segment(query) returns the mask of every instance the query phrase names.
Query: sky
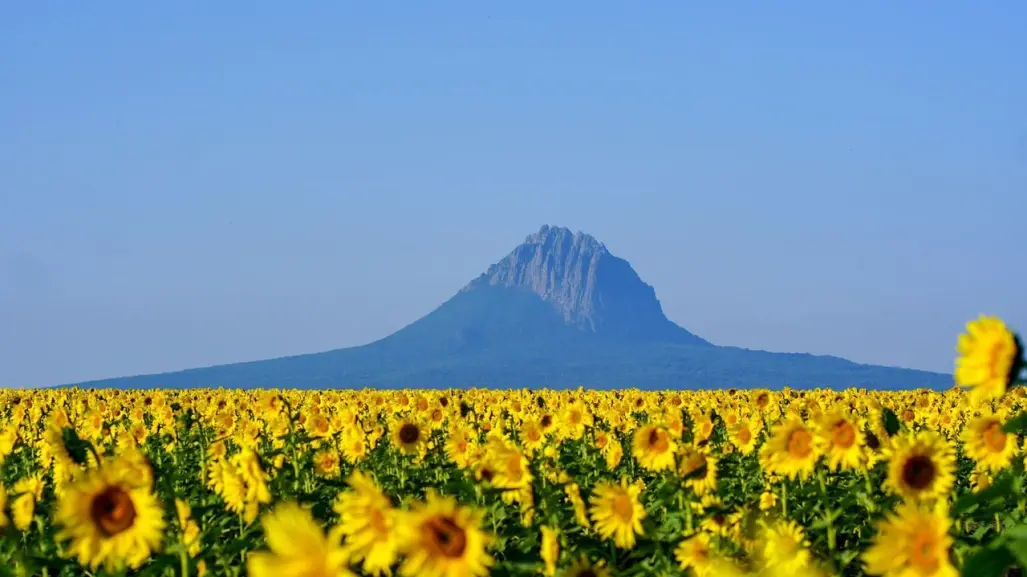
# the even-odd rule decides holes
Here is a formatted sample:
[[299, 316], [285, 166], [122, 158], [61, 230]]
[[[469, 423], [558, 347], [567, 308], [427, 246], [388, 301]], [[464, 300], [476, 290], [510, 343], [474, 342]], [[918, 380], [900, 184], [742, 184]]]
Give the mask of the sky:
[[327, 350], [375, 341], [427, 314], [545, 223], [591, 233], [653, 285], [669, 319], [716, 343], [786, 352], [830, 354], [864, 362], [951, 372], [956, 338], [966, 322], [982, 313], [999, 315], [1013, 327], [1027, 327], [1027, 267], [1023, 258], [1027, 187], [1027, 3], [1019, 2], [667, 2], [205, 2], [2, 3], [0, 22], [0, 386], [19, 387], [66, 383]]

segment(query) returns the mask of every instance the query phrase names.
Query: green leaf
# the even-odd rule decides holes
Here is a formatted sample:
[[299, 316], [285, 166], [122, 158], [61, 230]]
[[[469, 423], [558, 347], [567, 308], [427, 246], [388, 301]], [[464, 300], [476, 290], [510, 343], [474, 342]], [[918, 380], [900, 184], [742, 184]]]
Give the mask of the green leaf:
[[1004, 533], [1004, 537], [1013, 540], [1023, 540], [1027, 541], [1027, 524], [1021, 524], [1008, 528]]
[[1027, 567], [1027, 539], [1020, 538], [1018, 539], [1011, 539], [1005, 543], [1005, 547], [1015, 559], [1018, 567], [1022, 569]]
[[900, 428], [900, 423], [894, 411], [889, 408], [884, 408], [882, 412], [882, 417], [883, 425], [889, 436], [893, 436], [897, 434]]
[[968, 558], [961, 569], [961, 576], [966, 577], [1003, 577], [1007, 569], [1015, 564], [1016, 560], [1007, 548], [982, 548]]
[[89, 450], [89, 446], [87, 442], [81, 439], [74, 428], [70, 427], [65, 427], [62, 432], [62, 441], [68, 454], [75, 463], [80, 466], [85, 466], [87, 462]]
[[1005, 423], [1003, 430], [1008, 433], [1018, 433], [1027, 430], [1027, 412], [1023, 412]]
[[973, 493], [967, 494], [959, 498], [953, 506], [951, 512], [951, 516], [955, 518], [975, 505], [1003, 496], [1010, 494], [1013, 490], [1014, 486], [1014, 477], [1007, 473], [1000, 474], [988, 488], [978, 493]]

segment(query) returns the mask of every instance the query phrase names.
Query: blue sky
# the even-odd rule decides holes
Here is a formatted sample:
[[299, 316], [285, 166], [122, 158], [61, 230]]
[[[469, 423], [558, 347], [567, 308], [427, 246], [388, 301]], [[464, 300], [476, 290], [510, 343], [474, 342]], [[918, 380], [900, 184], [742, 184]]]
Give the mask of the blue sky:
[[832, 354], [861, 361], [946, 371], [952, 367], [954, 341], [964, 322], [982, 312], [1000, 314], [1014, 326], [1027, 327], [1027, 271], [1023, 256], [1027, 191], [1027, 3], [741, 2], [511, 2], [125, 3], [8, 2], [0, 12], [0, 386], [35, 386], [325, 350], [379, 339], [427, 313], [546, 222], [592, 233], [654, 285], [669, 318], [718, 344]]

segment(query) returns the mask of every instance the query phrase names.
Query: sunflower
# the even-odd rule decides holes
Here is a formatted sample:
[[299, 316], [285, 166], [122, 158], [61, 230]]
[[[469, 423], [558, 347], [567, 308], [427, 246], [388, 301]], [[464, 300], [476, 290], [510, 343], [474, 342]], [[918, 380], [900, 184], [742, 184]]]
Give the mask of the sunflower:
[[581, 495], [579, 485], [573, 482], [564, 485], [564, 489], [569, 501], [571, 502], [577, 524], [587, 529], [591, 527], [589, 520], [585, 503]]
[[597, 532], [604, 539], [614, 538], [615, 545], [620, 548], [629, 549], [634, 548], [636, 535], [643, 535], [642, 521], [646, 515], [644, 508], [639, 500], [640, 486], [633, 484], [629, 484], [627, 478], [622, 478], [620, 484], [616, 485], [606, 481], [600, 481], [596, 486], [590, 500], [590, 514]]
[[999, 318], [983, 316], [968, 323], [966, 333], [960, 334], [957, 345], [958, 356], [954, 375], [956, 385], [970, 388], [970, 400], [976, 404], [986, 400], [999, 398], [1005, 393], [1008, 386], [1017, 379], [1023, 364], [1023, 348], [1019, 339]]
[[70, 541], [69, 550], [73, 552], [80, 563], [94, 570], [102, 564], [109, 571], [124, 567], [139, 568], [160, 545], [165, 525], [162, 506], [147, 485], [139, 483], [131, 468], [119, 466], [116, 462], [108, 461], [99, 468], [87, 472], [67, 486], [58, 501], [53, 521], [61, 528], [55, 537], [60, 541]]
[[5, 513], [6, 506], [7, 500], [7, 494], [6, 490], [3, 485], [0, 485], [0, 529], [5, 528], [8, 524], [9, 520]]
[[380, 575], [388, 572], [397, 557], [397, 542], [394, 535], [396, 513], [389, 498], [383, 494], [371, 478], [359, 471], [354, 471], [347, 480], [351, 489], [340, 493], [332, 509], [340, 516], [339, 530], [345, 539], [343, 550], [347, 558], [352, 562], [363, 561], [362, 567], [364, 572], [373, 575]]
[[559, 543], [559, 534], [558, 530], [548, 526], [541, 526], [541, 542], [540, 557], [544, 564], [544, 568], [542, 572], [546, 577], [553, 577], [556, 572], [556, 568], [559, 557], [560, 548]]
[[455, 575], [478, 576], [487, 575], [494, 559], [485, 551], [489, 539], [480, 527], [484, 513], [478, 510], [460, 506], [454, 498], [440, 495], [433, 489], [428, 489], [425, 502], [414, 503], [397, 527], [399, 546], [405, 557], [398, 572], [405, 577], [414, 577], [422, 575]]
[[544, 446], [546, 437], [541, 428], [535, 421], [526, 421], [521, 425], [520, 436], [520, 441], [529, 454], [533, 454]]
[[810, 565], [812, 558], [808, 548], [810, 543], [806, 540], [803, 528], [793, 521], [780, 521], [764, 526], [760, 551], [765, 568], [776, 574], [794, 574]]
[[728, 437], [731, 442], [743, 456], [749, 456], [755, 449], [757, 439], [757, 435], [753, 426], [747, 418], [741, 418], [737, 423], [728, 429]]
[[17, 496], [11, 504], [11, 510], [15, 527], [22, 532], [28, 531], [34, 517], [35, 506], [41, 499], [44, 486], [42, 476], [37, 474], [17, 481], [12, 488], [12, 493]]
[[652, 425], [647, 425], [635, 431], [632, 444], [633, 454], [643, 468], [652, 471], [658, 471], [671, 469], [675, 467], [674, 455], [677, 445], [664, 427]]
[[951, 523], [944, 509], [939, 508], [929, 509], [917, 504], [908, 502], [899, 505], [898, 510], [878, 523], [876, 535], [872, 544], [861, 556], [867, 573], [887, 577], [904, 577], [912, 575], [919, 577], [956, 577], [960, 574], [951, 562], [948, 554], [953, 540], [948, 533]]
[[953, 486], [955, 480], [956, 460], [954, 447], [945, 438], [934, 432], [925, 430], [896, 437], [885, 452], [888, 459], [887, 476], [883, 485], [894, 493], [906, 499], [923, 500], [945, 497]]
[[985, 413], [969, 422], [963, 431], [963, 447], [966, 454], [977, 462], [978, 467], [990, 472], [996, 473], [1009, 465], [1017, 451], [1016, 435], [1007, 433], [1003, 430], [1004, 422], [997, 414]]
[[822, 441], [813, 428], [808, 426], [796, 415], [791, 415], [772, 428], [770, 439], [760, 448], [760, 463], [768, 473], [780, 475], [792, 479], [796, 478], [805, 479], [812, 473], [820, 456]]
[[353, 575], [346, 567], [346, 558], [334, 535], [326, 538], [310, 511], [296, 503], [290, 501], [278, 505], [269, 513], [262, 517], [261, 522], [270, 551], [251, 552], [247, 559], [247, 574], [252, 577], [303, 577], [314, 575], [325, 577], [349, 577]]
[[858, 422], [845, 412], [838, 409], [827, 411], [822, 417], [820, 431], [826, 442], [826, 447], [825, 455], [828, 466], [833, 472], [842, 469], [852, 470], [859, 468], [864, 461], [863, 448], [863, 436], [862, 428]]
[[419, 454], [423, 447], [427, 441], [427, 433], [424, 429], [417, 421], [407, 418], [397, 420], [393, 425], [392, 430], [392, 444], [405, 454]]
[[705, 533], [698, 533], [684, 539], [676, 548], [674, 554], [679, 566], [683, 570], [691, 569], [697, 577], [705, 577], [710, 574], [713, 559], [711, 547], [710, 536]]
[[338, 476], [340, 472], [340, 461], [338, 452], [331, 449], [327, 449], [315, 453], [313, 457], [315, 473], [319, 476], [327, 478], [333, 478]]
[[696, 494], [701, 497], [715, 490], [717, 483], [717, 461], [715, 457], [707, 452], [691, 445], [684, 445], [681, 450], [681, 456], [678, 471], [682, 477], [687, 477], [685, 484], [693, 489]]
[[596, 563], [589, 561], [587, 557], [582, 556], [573, 562], [570, 567], [561, 573], [561, 577], [610, 577], [610, 572], [605, 564], [605, 560], [601, 560]]

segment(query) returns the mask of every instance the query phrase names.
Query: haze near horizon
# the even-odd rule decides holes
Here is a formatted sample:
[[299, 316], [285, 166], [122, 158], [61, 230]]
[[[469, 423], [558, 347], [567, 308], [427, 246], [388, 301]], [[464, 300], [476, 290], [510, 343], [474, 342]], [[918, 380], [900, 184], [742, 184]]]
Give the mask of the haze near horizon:
[[500, 6], [445, 2], [428, 6], [281, 6], [276, 4], [147, 6], [117, 2], [52, 10], [22, 2], [0, 7], [0, 175], [0, 386], [38, 386], [292, 355], [362, 344], [387, 336], [431, 311], [546, 222], [590, 233], [627, 261], [656, 292], [669, 319], [712, 343], [785, 352], [829, 354], [860, 362], [950, 372], [956, 336], [965, 322], [983, 312], [1002, 316], [1014, 329], [1027, 326], [1021, 234], [1027, 199], [1027, 69], [1026, 6], [1009, 1], [981, 7], [942, 2], [924, 10], [878, 2], [845, 7], [802, 2], [775, 7], [656, 4], [635, 10], [608, 3]]

